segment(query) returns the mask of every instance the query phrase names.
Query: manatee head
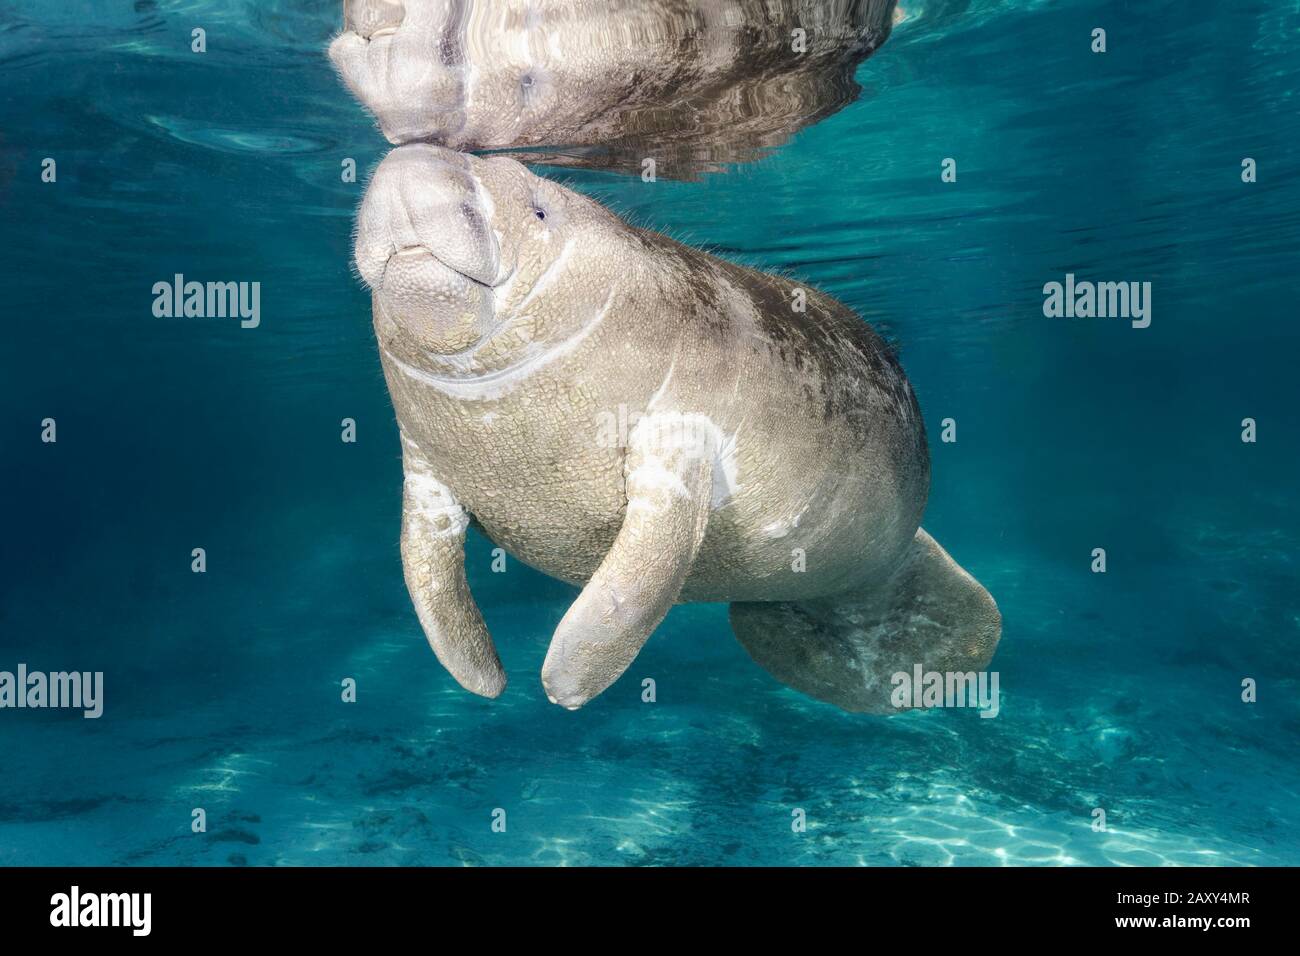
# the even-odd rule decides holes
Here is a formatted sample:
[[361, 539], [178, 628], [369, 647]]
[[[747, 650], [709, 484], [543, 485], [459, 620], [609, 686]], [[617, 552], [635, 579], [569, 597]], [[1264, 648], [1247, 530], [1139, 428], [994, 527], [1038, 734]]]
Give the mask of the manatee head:
[[354, 253], [359, 274], [373, 292], [373, 315], [379, 345], [390, 357], [423, 372], [450, 378], [470, 378], [516, 367], [584, 334], [608, 307], [611, 292], [634, 251], [633, 231], [598, 203], [529, 172], [522, 164], [505, 157], [473, 157], [428, 144], [411, 144], [392, 151], [373, 173], [358, 215]]

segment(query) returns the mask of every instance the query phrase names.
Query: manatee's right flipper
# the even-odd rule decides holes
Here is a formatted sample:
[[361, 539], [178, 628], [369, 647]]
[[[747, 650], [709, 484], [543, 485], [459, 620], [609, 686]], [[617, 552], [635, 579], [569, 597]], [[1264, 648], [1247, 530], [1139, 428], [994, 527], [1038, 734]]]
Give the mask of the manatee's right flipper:
[[403, 436], [404, 491], [400, 547], [406, 583], [425, 635], [439, 661], [466, 690], [490, 698], [498, 697], [506, 685], [506, 676], [484, 622], [470, 592], [464, 568], [464, 540], [470, 517], [448, 488], [435, 477], [429, 462], [414, 444]]
[[923, 530], [919, 528], [903, 563], [885, 583], [871, 593], [852, 593], [802, 602], [743, 602], [730, 605], [730, 619], [736, 636], [756, 662], [784, 684], [849, 711], [888, 714], [899, 712], [891, 703], [892, 676], [900, 671], [911, 675], [917, 663], [926, 671], [951, 672], [983, 671], [991, 659], [1000, 636], [1001, 616], [992, 597]]
[[678, 597], [699, 550], [709, 518], [712, 492], [712, 463], [717, 445], [715, 428], [697, 417], [659, 412], [643, 417], [631, 433], [625, 466], [626, 507], [624, 521], [607, 555], [559, 624], [543, 664], [542, 681], [551, 701], [575, 710], [606, 689], [626, 670]]

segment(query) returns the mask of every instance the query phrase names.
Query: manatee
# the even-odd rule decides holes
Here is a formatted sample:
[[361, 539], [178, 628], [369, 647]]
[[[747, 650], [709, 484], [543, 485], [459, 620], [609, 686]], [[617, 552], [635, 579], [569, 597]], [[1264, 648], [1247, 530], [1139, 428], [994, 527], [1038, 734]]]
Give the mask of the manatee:
[[641, 169], [644, 158], [656, 158], [658, 175], [687, 179], [720, 163], [750, 159], [787, 140], [792, 133], [839, 110], [859, 95], [854, 69], [888, 37], [895, 0], [395, 0], [347, 0], [344, 31], [331, 43], [329, 54], [346, 85], [375, 116], [384, 135], [394, 144], [425, 140], [461, 150], [554, 147], [545, 155], [550, 163]]
[[781, 682], [850, 711], [891, 713], [891, 676], [897, 672], [982, 670], [1000, 636], [1000, 616], [992, 597], [919, 526], [929, 487], [929, 454], [918, 402], [893, 352], [861, 318], [826, 294], [709, 255], [624, 221], [595, 201], [539, 176], [507, 156], [475, 157], [427, 143], [392, 150], [372, 176], [358, 214], [354, 261], [369, 288], [380, 359], [399, 427], [404, 473], [400, 547], [405, 577], [420, 623], [438, 659], [464, 688], [490, 698], [502, 693], [507, 677], [466, 582], [463, 547], [470, 522], [520, 561], [582, 589], [554, 632], [541, 673], [549, 699], [571, 709], [592, 700], [623, 673], [674, 602], [729, 602], [733, 631], [752, 657]]

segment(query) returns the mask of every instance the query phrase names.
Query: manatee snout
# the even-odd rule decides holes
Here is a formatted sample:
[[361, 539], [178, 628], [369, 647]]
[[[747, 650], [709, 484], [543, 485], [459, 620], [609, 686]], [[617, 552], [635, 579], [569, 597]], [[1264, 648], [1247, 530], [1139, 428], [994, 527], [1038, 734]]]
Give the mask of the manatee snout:
[[372, 291], [383, 317], [410, 334], [421, 348], [451, 353], [474, 344], [493, 315], [492, 289], [500, 281], [501, 255], [490, 221], [492, 202], [473, 175], [472, 159], [439, 147], [417, 144], [393, 150], [378, 167], [368, 187], [358, 217], [354, 254], [358, 271]]
[[490, 286], [497, 282], [500, 257], [489, 221], [491, 202], [475, 177], [472, 158], [444, 148], [415, 143], [392, 151], [378, 166], [367, 189], [359, 214], [355, 249], [358, 268], [368, 284], [377, 289], [383, 286], [384, 266], [395, 253], [421, 249], [451, 269], [477, 283]]

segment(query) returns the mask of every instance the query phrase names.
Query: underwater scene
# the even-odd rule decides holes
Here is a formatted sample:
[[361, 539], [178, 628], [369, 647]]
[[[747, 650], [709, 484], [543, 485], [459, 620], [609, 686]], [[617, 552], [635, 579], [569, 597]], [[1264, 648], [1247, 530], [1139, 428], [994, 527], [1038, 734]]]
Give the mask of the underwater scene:
[[492, 0], [0, 0], [0, 231], [5, 275], [0, 364], [0, 865], [389, 866], [1254, 866], [1300, 864], [1300, 648], [1296, 275], [1300, 228], [1300, 2], [997, 0]]

